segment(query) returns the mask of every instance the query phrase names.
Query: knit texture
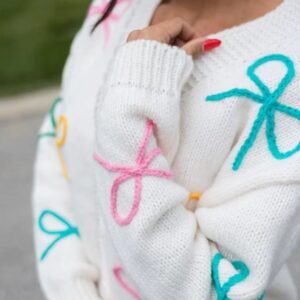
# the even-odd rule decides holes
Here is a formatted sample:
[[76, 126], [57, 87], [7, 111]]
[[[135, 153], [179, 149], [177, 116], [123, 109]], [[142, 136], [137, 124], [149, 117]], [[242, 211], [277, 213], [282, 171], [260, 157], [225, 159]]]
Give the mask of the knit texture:
[[120, 0], [110, 19], [98, 27], [91, 36], [90, 31], [107, 1], [97, 0], [92, 3], [87, 17], [72, 46], [64, 71], [60, 97], [54, 104], [45, 119], [39, 134], [33, 195], [35, 248], [40, 281], [47, 300], [101, 300], [217, 300], [297, 300], [295, 288], [285, 264], [299, 240], [300, 186], [299, 152], [300, 68], [300, 1], [286, 0], [272, 12], [256, 20], [216, 34], [223, 42], [223, 46], [194, 60], [181, 49], [153, 41], [143, 40], [125, 43], [130, 30], [146, 27], [159, 0]]
[[[199, 206], [194, 214], [184, 208], [183, 201], [189, 197], [189, 192], [183, 182], [172, 179], [147, 175], [148, 164], [134, 168], [141, 186], [128, 182], [124, 183], [118, 197], [118, 214], [125, 217], [131, 209], [132, 196], [139, 192], [139, 209], [135, 211], [134, 219], [122, 224], [116, 219], [108, 201], [101, 201], [101, 210], [116, 252], [143, 299], [208, 299], [211, 293], [217, 293], [217, 299], [260, 299], [273, 277], [277, 274], [290, 253], [293, 243], [282, 228], [292, 228], [293, 235], [299, 235], [298, 227], [294, 226], [299, 212], [298, 202], [300, 195], [299, 185], [300, 173], [292, 167], [300, 162], [296, 151], [276, 162], [266, 146], [265, 137], [258, 134], [269, 108], [273, 113], [277, 106], [297, 108], [294, 86], [294, 64], [290, 58], [280, 54], [261, 57], [249, 67], [248, 74], [259, 87], [263, 95], [254, 97], [248, 90], [236, 90], [216, 96], [210, 96], [207, 100], [220, 100], [228, 96], [235, 97], [235, 103], [230, 107], [222, 106], [218, 112], [218, 122], [225, 123], [236, 114], [246, 114], [232, 129], [233, 133], [230, 140], [227, 127], [217, 128], [227, 140], [223, 142], [229, 153], [215, 182], [204, 192]], [[160, 172], [171, 172], [171, 165], [174, 159], [182, 162], [193, 161], [193, 144], [179, 142], [185, 124], [180, 123], [181, 103], [181, 94], [178, 88], [191, 74], [191, 58], [178, 49], [151, 41], [136, 41], [123, 46], [117, 56], [103, 98], [99, 99], [96, 115], [96, 160], [100, 165], [96, 167], [98, 196], [114, 202], [114, 181], [118, 180], [105, 163], [111, 161], [120, 166], [133, 164], [149, 118], [155, 125], [156, 134], [151, 136], [147, 144], [148, 152], [157, 147], [161, 148], [152, 164]], [[245, 136], [252, 126], [253, 119], [256, 126], [251, 152], [245, 159], [243, 167], [234, 173], [229, 160], [237, 147], [241, 147]], [[242, 98], [248, 96], [265, 105], [258, 115], [259, 127], [255, 120], [256, 104], [243, 107], [240, 103]], [[300, 123], [296, 117], [289, 138], [283, 140], [282, 147], [288, 147], [289, 142], [298, 143]], [[195, 125], [187, 130], [204, 135], [201, 118], [194, 121], [190, 114], [189, 123]], [[257, 173], [261, 173], [265, 184], [251, 191], [246, 184], [253, 181]], [[227, 194], [228, 188], [221, 188], [226, 181], [232, 186], [238, 179], [244, 183], [231, 189], [235, 192], [234, 198]], [[161, 57], [167, 57], [174, 72], [169, 76], [169, 69], [161, 69]], [[286, 112], [286, 118], [277, 121], [277, 127], [289, 121], [290, 114]], [[291, 99], [291, 106], [285, 106], [285, 99], [279, 99], [285, 90], [286, 99]], [[213, 116], [208, 107], [212, 104], [204, 102], [202, 109]], [[205, 143], [213, 144], [212, 125], [211, 136], [206, 136]], [[179, 156], [183, 149], [190, 154], [183, 159]], [[208, 247], [199, 246], [198, 241], [202, 237]], [[218, 206], [209, 206], [212, 199], [220, 201]], [[215, 250], [208, 250], [215, 245], [223, 254], [215, 254]], [[165, 89], [160, 84], [166, 80], [165, 75], [170, 81]], [[211, 272], [203, 272], [204, 265], [211, 265]], [[176, 171], [179, 175], [185, 167], [181, 164]], [[200, 168], [190, 172], [195, 176], [201, 172]], [[217, 190], [214, 196], [210, 195], [210, 188]], [[202, 149], [198, 145], [197, 150], [200, 158]], [[286, 172], [286, 178], [280, 178], [282, 172]], [[267, 126], [267, 140], [271, 138]], [[205, 159], [214, 160], [210, 154]], [[259, 66], [260, 76], [255, 74]], [[160, 274], [159, 282], [154, 274]], [[278, 182], [272, 181], [277, 174]], [[243, 160], [238, 159], [237, 168]], [[172, 66], [172, 60], [179, 62]], [[264, 206], [262, 211], [257, 209]]]
[[[266, 137], [269, 149], [274, 157], [278, 159], [286, 159], [300, 151], [300, 142], [292, 149], [285, 152], [280, 151], [277, 144], [277, 137], [275, 131], [275, 112], [281, 112], [300, 121], [300, 110], [283, 104], [279, 102], [279, 99], [283, 94], [295, 76], [295, 68], [293, 63], [287, 56], [276, 54], [261, 58], [248, 68], [248, 76], [259, 89], [262, 95], [257, 95], [246, 89], [233, 89], [229, 91], [207, 97], [207, 101], [218, 101], [233, 97], [248, 98], [263, 105], [261, 109], [260, 109], [256, 119], [253, 124], [251, 131], [245, 142], [242, 146], [237, 155], [233, 164], [233, 170], [238, 170], [243, 160], [247, 153], [253, 145], [264, 122], [266, 119]], [[257, 69], [263, 65], [267, 64], [270, 62], [281, 62], [287, 70], [286, 73], [277, 86], [274, 91], [271, 91], [255, 73]]]

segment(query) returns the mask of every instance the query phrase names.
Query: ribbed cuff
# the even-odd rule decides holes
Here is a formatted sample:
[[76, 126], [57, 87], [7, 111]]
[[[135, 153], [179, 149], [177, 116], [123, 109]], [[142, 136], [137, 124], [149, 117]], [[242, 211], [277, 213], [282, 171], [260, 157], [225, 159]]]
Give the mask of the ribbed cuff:
[[177, 47], [150, 40], [138, 40], [127, 43], [121, 47], [115, 59], [109, 82], [109, 86], [123, 85], [153, 90], [160, 93], [165, 93], [172, 94], [180, 91], [190, 75], [193, 69], [193, 61], [192, 56], [188, 55], [184, 50]]
[[53, 295], [48, 299], [51, 300], [103, 300], [98, 294], [96, 284], [90, 281], [84, 280], [79, 280], [79, 279], [71, 282], [65, 283], [62, 288], [58, 290], [53, 292]]

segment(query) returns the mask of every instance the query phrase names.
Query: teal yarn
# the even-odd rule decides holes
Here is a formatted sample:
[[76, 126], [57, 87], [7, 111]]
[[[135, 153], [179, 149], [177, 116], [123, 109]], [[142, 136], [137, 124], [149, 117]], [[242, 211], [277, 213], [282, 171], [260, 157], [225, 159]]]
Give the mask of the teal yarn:
[[41, 133], [38, 134], [37, 139], [40, 140], [41, 138], [48, 137], [55, 138], [56, 136], [56, 131], [57, 122], [55, 117], [55, 113], [57, 106], [62, 100], [62, 98], [61, 97], [57, 97], [51, 107], [49, 111], [49, 115], [51, 123], [53, 130], [53, 131]]
[[38, 140], [44, 138], [44, 137], [48, 137], [55, 138], [56, 137], [56, 133], [52, 132], [46, 132], [44, 133], [39, 133], [37, 137]]
[[258, 299], [260, 300], [264, 300], [265, 298], [265, 293]]
[[[80, 236], [78, 228], [73, 226], [61, 216], [54, 212], [55, 211], [48, 210], [44, 210], [41, 214], [38, 220], [38, 225], [40, 230], [46, 234], [56, 236], [56, 237], [43, 252], [40, 258], [42, 262], [46, 257], [51, 249], [60, 241], [72, 235], [78, 236], [79, 237]], [[44, 224], [44, 220], [49, 217], [51, 217], [55, 219], [59, 222], [63, 224], [65, 228], [64, 230], [50, 230], [46, 228]]]
[[[279, 160], [288, 158], [300, 151], [300, 142], [292, 149], [286, 152], [281, 152], [277, 144], [277, 137], [275, 133], [275, 113], [279, 112], [283, 113], [300, 121], [300, 110], [283, 104], [279, 102], [279, 99], [282, 95], [295, 76], [295, 69], [293, 61], [287, 56], [280, 54], [272, 54], [259, 59], [250, 66], [247, 71], [247, 74], [250, 79], [258, 88], [261, 94], [256, 94], [246, 89], [235, 88], [225, 92], [208, 96], [205, 101], [220, 101], [234, 97], [243, 97], [262, 105], [253, 124], [249, 135], [241, 147], [233, 163], [232, 168], [235, 172], [239, 169], [245, 157], [254, 144], [257, 137], [265, 121], [266, 121], [266, 136], [269, 149], [274, 158], [279, 159]], [[281, 62], [286, 67], [287, 71], [285, 75], [274, 91], [272, 92], [256, 74], [256, 70], [261, 66], [271, 62], [277, 62]]]
[[219, 267], [222, 260], [225, 259], [223, 255], [219, 253], [218, 253], [214, 256], [212, 264], [212, 279], [216, 290], [217, 296], [217, 300], [230, 300], [227, 295], [232, 288], [233, 287], [243, 281], [249, 276], [250, 272], [247, 266], [241, 261], [236, 261], [232, 263], [233, 267], [238, 271], [238, 273], [229, 278], [228, 281], [221, 285], [219, 274]]
[[57, 124], [55, 117], [55, 111], [57, 106], [62, 100], [62, 98], [61, 97], [57, 97], [51, 107], [50, 110], [49, 115], [50, 113], [50, 118], [52, 125], [52, 127], [55, 129], [56, 128]]

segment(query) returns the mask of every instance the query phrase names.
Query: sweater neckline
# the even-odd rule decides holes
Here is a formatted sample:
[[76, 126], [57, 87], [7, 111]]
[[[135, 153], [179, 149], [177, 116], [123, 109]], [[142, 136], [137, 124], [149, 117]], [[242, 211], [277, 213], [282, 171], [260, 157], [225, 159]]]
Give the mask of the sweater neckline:
[[[267, 54], [271, 54], [266, 52], [273, 48], [275, 53], [281, 43], [285, 43], [295, 31], [300, 31], [300, 1], [296, 0], [282, 0], [284, 1], [275, 8], [264, 15], [250, 21], [224, 30], [208, 36], [220, 39], [223, 43], [222, 47], [195, 60], [195, 77], [204, 76], [208, 76], [214, 73], [216, 69], [221, 70], [230, 67], [231, 69], [235, 66], [257, 59], [261, 56]], [[288, 48], [283, 45], [282, 49]]]
[[252, 29], [250, 28], [255, 27], [257, 28], [260, 23], [266, 23], [270, 24], [271, 19], [282, 13], [282, 11], [286, 9], [287, 5], [293, 1], [290, 0], [284, 0], [272, 10], [267, 12], [263, 15], [249, 21], [233, 26], [210, 35], [208, 37], [212, 36], [221, 38], [226, 36], [228, 35], [232, 35], [239, 32], [239, 31]]
[[[222, 39], [223, 38], [236, 37], [239, 33], [246, 32], [257, 31], [263, 25], [267, 25], [263, 29], [264, 33], [268, 29], [273, 27], [276, 22], [275, 18], [280, 18], [279, 21], [281, 21], [279, 25], [285, 23], [283, 22], [287, 14], [289, 9], [292, 3], [297, 4], [298, 0], [283, 0], [279, 5], [272, 10], [261, 16], [247, 22], [237, 25], [231, 27], [209, 35], [207, 36], [208, 38], [213, 37]], [[141, 23], [141, 27], [145, 27], [149, 25], [154, 13], [160, 4], [161, 4], [162, 0], [154, 0], [150, 1], [148, 0], [140, 1], [140, 6], [144, 8], [143, 10], [144, 14], [139, 14], [138, 18], [140, 19]], [[297, 6], [300, 7], [300, 5]]]
[[[221, 39], [223, 43], [222, 47], [216, 51], [204, 55], [195, 60], [195, 70], [194, 74], [196, 78], [200, 76], [202, 77], [214, 73], [216, 69], [223, 69], [233, 65], [237, 65], [249, 58], [254, 58], [263, 53], [272, 46], [276, 46], [279, 42], [283, 42], [289, 35], [294, 33], [296, 30], [300, 31], [300, 0], [284, 0], [278, 6], [264, 15], [250, 21], [232, 27], [208, 36]], [[129, 23], [129, 31], [139, 28], [143, 28], [147, 26], [152, 18], [156, 9], [160, 4], [162, 0], [141, 0], [135, 2], [135, 6], [133, 10], [133, 14]], [[295, 27], [291, 31], [291, 23]]]

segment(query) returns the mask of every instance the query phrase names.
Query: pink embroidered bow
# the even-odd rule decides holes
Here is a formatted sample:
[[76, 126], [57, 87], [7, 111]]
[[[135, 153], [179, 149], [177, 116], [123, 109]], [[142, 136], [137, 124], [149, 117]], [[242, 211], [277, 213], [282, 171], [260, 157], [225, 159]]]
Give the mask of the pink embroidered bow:
[[[116, 5], [114, 9], [109, 15], [102, 23], [103, 29], [104, 30], [105, 42], [107, 43], [110, 37], [110, 23], [113, 22], [118, 22], [122, 17], [131, 4], [132, 0], [118, 0]], [[103, 15], [108, 5], [109, 5], [109, 1], [105, 0], [101, 4], [97, 5], [91, 5], [88, 11], [88, 16], [94, 16]], [[121, 12], [117, 13], [115, 11], [118, 6], [122, 6], [122, 8]]]
[[115, 276], [117, 280], [124, 289], [137, 300], [141, 300], [140, 296], [138, 295], [136, 291], [131, 288], [123, 279], [120, 274], [123, 270], [122, 266], [115, 266], [114, 268], [113, 266], [113, 270], [114, 276]]
[[[111, 208], [113, 217], [119, 225], [127, 225], [131, 223], [136, 214], [138, 210], [141, 199], [142, 185], [142, 176], [153, 176], [166, 178], [170, 178], [173, 176], [170, 172], [154, 169], [150, 169], [149, 166], [154, 159], [162, 152], [158, 147], [146, 154], [146, 149], [149, 143], [153, 130], [154, 125], [153, 121], [149, 120], [146, 125], [146, 130], [145, 135], [137, 154], [135, 166], [131, 166], [113, 165], [107, 162], [103, 159], [96, 153], [94, 155], [94, 159], [105, 168], [110, 171], [120, 173], [120, 175], [114, 182], [112, 186], [111, 193]], [[120, 216], [117, 210], [117, 196], [118, 190], [121, 184], [130, 179], [135, 179], [134, 197], [133, 204], [131, 209], [128, 215], [124, 219]]]

